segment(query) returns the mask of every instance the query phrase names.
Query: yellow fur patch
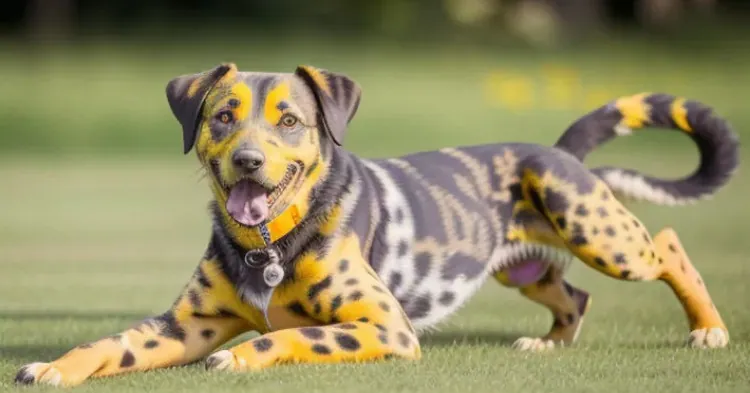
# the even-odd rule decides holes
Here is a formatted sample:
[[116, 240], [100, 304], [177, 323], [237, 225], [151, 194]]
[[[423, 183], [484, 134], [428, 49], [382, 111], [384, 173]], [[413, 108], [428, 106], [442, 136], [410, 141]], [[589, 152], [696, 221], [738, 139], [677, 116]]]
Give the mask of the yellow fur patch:
[[670, 107], [670, 114], [673, 120], [678, 127], [684, 131], [689, 132], [693, 131], [687, 120], [687, 110], [684, 105], [686, 100], [683, 98], [678, 98], [673, 101]]
[[642, 128], [646, 122], [648, 122], [650, 118], [650, 106], [644, 101], [651, 93], [641, 93], [639, 94], [630, 96], [622, 97], [616, 100], [615, 105], [622, 115], [623, 116], [622, 123], [632, 129]]
[[283, 113], [284, 112], [278, 109], [278, 104], [283, 101], [289, 98], [290, 94], [290, 87], [288, 82], [284, 81], [273, 88], [267, 95], [264, 106], [264, 115], [265, 119], [269, 124], [274, 125], [278, 124], [278, 123]]

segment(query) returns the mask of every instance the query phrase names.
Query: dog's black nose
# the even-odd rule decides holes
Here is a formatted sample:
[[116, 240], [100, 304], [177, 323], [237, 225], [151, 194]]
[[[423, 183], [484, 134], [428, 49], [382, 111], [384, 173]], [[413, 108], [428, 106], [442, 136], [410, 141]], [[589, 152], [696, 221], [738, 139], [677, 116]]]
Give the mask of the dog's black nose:
[[234, 152], [232, 157], [232, 161], [235, 166], [241, 169], [252, 171], [256, 170], [264, 164], [265, 158], [264, 154], [260, 150], [254, 149], [242, 149]]

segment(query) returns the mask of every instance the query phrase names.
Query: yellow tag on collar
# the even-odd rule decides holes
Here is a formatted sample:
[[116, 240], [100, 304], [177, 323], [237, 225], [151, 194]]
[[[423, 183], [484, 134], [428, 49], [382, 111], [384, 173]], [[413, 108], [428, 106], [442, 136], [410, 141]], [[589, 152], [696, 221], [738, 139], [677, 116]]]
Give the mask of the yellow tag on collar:
[[286, 235], [294, 229], [298, 225], [301, 220], [299, 212], [299, 209], [295, 203], [286, 209], [271, 221], [267, 225], [272, 244]]

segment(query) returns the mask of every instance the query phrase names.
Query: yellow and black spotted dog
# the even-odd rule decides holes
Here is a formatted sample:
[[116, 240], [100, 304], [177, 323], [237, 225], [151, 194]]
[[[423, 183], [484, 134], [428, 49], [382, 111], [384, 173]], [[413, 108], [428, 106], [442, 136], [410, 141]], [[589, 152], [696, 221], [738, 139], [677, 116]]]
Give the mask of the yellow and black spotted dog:
[[[223, 64], [203, 73], [178, 77], [167, 83], [167, 98], [173, 113], [182, 126], [185, 154], [193, 148], [211, 180], [213, 229], [204, 257], [182, 293], [169, 310], [116, 335], [79, 346], [53, 362], [28, 364], [17, 373], [16, 382], [72, 386], [86, 379], [189, 363], [207, 356], [207, 369], [236, 371], [257, 370], [284, 363], [333, 363], [391, 358], [419, 359], [421, 351], [417, 333], [444, 320], [469, 299], [489, 275], [550, 309], [555, 321], [546, 337], [517, 339], [515, 348], [537, 351], [574, 343], [590, 301], [588, 294], [563, 280], [563, 272], [574, 257], [612, 278], [634, 281], [662, 280], [672, 288], [688, 316], [692, 347], [725, 347], [729, 334], [702, 281], [672, 230], [666, 228], [654, 236], [618, 200], [627, 197], [667, 205], [679, 205], [709, 196], [726, 183], [738, 165], [738, 139], [726, 123], [701, 104], [661, 94], [644, 94], [621, 98], [584, 116], [565, 132], [554, 147], [517, 143], [451, 148], [381, 160], [360, 159], [340, 147], [360, 101], [360, 86], [344, 75], [303, 65], [290, 74], [239, 72], [234, 64]], [[677, 180], [654, 179], [632, 170], [607, 167], [588, 170], [581, 161], [595, 147], [615, 137], [648, 126], [679, 129], [692, 138], [701, 152], [700, 167], [690, 176]], [[233, 337], [247, 331], [258, 331], [261, 335], [233, 347], [210, 354]]]

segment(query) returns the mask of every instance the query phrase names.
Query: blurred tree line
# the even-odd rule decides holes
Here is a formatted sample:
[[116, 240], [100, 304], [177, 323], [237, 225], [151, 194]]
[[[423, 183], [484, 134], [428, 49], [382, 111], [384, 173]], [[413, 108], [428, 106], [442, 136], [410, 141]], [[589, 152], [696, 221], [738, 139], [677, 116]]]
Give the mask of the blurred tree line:
[[667, 29], [697, 16], [704, 18], [717, 14], [734, 15], [749, 8], [749, 0], [315, 0], [20, 0], [4, 0], [0, 6], [0, 28], [4, 34], [34, 40], [65, 40], [91, 34], [124, 34], [145, 29], [158, 30], [162, 33], [177, 32], [180, 27], [195, 30], [196, 24], [206, 28], [229, 27], [268, 32], [273, 34], [316, 31], [351, 34], [374, 34], [397, 37], [432, 37], [459, 32], [484, 36], [497, 34], [514, 35], [539, 44], [551, 43], [563, 37], [584, 35], [614, 27], [627, 27]]

